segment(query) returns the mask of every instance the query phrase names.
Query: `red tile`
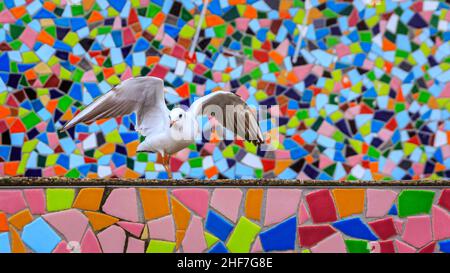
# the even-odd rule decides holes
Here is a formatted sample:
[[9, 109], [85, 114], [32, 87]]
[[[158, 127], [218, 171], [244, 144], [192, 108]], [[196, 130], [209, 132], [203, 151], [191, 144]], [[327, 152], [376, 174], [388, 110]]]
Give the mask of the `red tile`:
[[306, 198], [311, 216], [314, 223], [332, 222], [337, 220], [336, 210], [331, 194], [329, 190], [323, 189], [325, 190], [320, 190], [309, 193]]
[[380, 239], [385, 240], [397, 234], [393, 219], [390, 217], [391, 218], [386, 218], [370, 222], [368, 224]]
[[299, 240], [300, 246], [308, 248], [313, 246], [324, 239], [336, 232], [331, 226], [327, 225], [318, 225], [316, 226], [301, 226], [298, 228]]

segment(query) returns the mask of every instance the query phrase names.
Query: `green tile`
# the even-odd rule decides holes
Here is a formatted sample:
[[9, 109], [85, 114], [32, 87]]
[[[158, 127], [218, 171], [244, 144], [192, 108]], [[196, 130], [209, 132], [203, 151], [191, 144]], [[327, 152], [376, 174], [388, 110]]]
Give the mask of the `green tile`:
[[255, 239], [261, 229], [258, 225], [252, 222], [245, 217], [241, 217], [239, 220], [226, 245], [230, 252], [237, 253], [247, 253], [251, 250], [251, 245]]
[[171, 253], [174, 251], [176, 244], [175, 242], [171, 242], [156, 240], [150, 240], [150, 242], [146, 250], [146, 253]]
[[349, 239], [351, 240], [345, 240], [346, 248], [347, 246], [347, 251], [350, 253], [370, 253], [368, 242], [363, 240], [355, 240]]
[[56, 211], [63, 210], [71, 208], [74, 198], [75, 194], [75, 190], [73, 189], [61, 189], [51, 188], [53, 189], [48, 189], [46, 190], [47, 206], [47, 210], [50, 211]]
[[403, 190], [400, 194], [398, 198], [399, 217], [406, 217], [414, 215], [423, 214], [429, 214], [433, 203], [435, 192], [426, 190]]

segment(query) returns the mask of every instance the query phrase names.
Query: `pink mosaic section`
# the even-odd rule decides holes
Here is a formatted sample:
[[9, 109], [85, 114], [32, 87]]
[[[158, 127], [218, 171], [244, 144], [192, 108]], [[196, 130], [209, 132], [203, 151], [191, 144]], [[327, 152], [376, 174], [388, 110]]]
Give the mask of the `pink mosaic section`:
[[144, 253], [182, 252], [235, 253], [251, 252], [354, 253], [413, 253], [450, 252], [450, 188], [363, 188], [251, 187], [209, 187], [205, 188], [143, 187], [101, 187], [69, 188], [0, 189], [0, 253], [40, 252], [45, 253]]

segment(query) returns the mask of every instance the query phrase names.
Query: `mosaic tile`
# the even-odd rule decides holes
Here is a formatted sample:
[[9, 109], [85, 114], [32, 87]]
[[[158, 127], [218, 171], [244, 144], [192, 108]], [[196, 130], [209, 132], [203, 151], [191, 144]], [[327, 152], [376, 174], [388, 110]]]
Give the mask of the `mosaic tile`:
[[249, 189], [247, 192], [245, 202], [245, 216], [250, 219], [252, 219], [258, 221], [261, 219], [261, 213], [262, 203], [264, 196], [264, 191], [261, 189]]
[[434, 205], [432, 209], [432, 224], [434, 240], [440, 240], [448, 238], [450, 238], [450, 231], [449, 227], [450, 225], [450, 214], [441, 208], [437, 206]]
[[210, 203], [212, 207], [232, 221], [236, 222], [238, 216], [240, 204], [242, 199], [242, 191], [239, 189], [217, 189], [213, 191]]
[[183, 204], [197, 214], [203, 218], [206, 217], [208, 207], [209, 197], [209, 192], [204, 189], [177, 189], [173, 191], [173, 196], [179, 200]]
[[433, 201], [434, 195], [435, 193], [431, 191], [419, 190], [405, 190], [400, 193], [398, 198], [399, 208], [399, 217], [406, 217], [412, 215], [416, 215], [422, 213], [426, 213], [426, 214], [430, 212]]
[[295, 248], [295, 242], [296, 224], [297, 220], [295, 216], [276, 225], [265, 231], [261, 232], [259, 236], [261, 241], [262, 246], [265, 251], [282, 250], [290, 250]]
[[161, 217], [170, 214], [167, 191], [162, 189], [141, 189], [139, 190], [142, 203], [142, 207], [143, 205], [145, 219], [153, 219]]
[[83, 215], [80, 211], [73, 209], [63, 211], [46, 214], [42, 216], [44, 220], [48, 223], [57, 231], [65, 237], [66, 241], [81, 241], [83, 235], [89, 222], [87, 217]]
[[[111, 215], [122, 219], [127, 220], [134, 222], [138, 221], [138, 213], [136, 191], [134, 188], [123, 188], [121, 189], [114, 189], [110, 194], [102, 207], [103, 211]], [[124, 203], [126, 201], [126, 206], [121, 206], [120, 204]]]
[[75, 190], [73, 189], [55, 189], [51, 188], [53, 189], [47, 189], [46, 192], [46, 207], [48, 211], [56, 211], [68, 209], [72, 207], [72, 203], [74, 199], [75, 194]]
[[334, 227], [339, 230], [346, 235], [351, 237], [373, 241], [378, 239], [373, 233], [360, 218], [351, 218], [349, 219], [341, 220], [334, 223], [333, 222], [333, 227]]
[[336, 232], [331, 226], [327, 225], [317, 225], [315, 226], [302, 226], [298, 227], [298, 233], [300, 246], [303, 247], [308, 248], [313, 246], [324, 239], [328, 237]]
[[291, 189], [270, 189], [267, 191], [266, 204], [266, 211], [264, 221], [265, 226], [271, 225], [279, 222], [291, 216], [297, 212], [300, 199], [302, 192], [301, 190]]
[[152, 220], [148, 222], [147, 223], [148, 228], [149, 232], [149, 237], [152, 239], [157, 239], [167, 241], [175, 241], [175, 225], [172, 215], [167, 215], [169, 216], [162, 217], [158, 219]]
[[102, 196], [103, 196], [104, 189], [100, 188], [86, 188], [84, 189], [80, 189], [74, 202], [73, 207], [76, 208], [84, 210], [90, 210], [95, 211], [99, 210]]
[[[36, 9], [40, 1], [9, 1], [0, 12], [0, 22], [2, 26], [0, 64], [0, 131], [2, 135], [0, 174], [10, 176], [61, 176], [82, 178], [86, 177], [167, 178], [166, 173], [158, 166], [156, 157], [134, 152], [140, 136], [134, 130], [136, 115], [128, 115], [111, 121], [78, 126], [67, 132], [57, 132], [77, 111], [126, 78], [147, 75], [161, 77], [170, 88], [166, 98], [170, 107], [180, 104], [189, 106], [195, 98], [219, 89], [235, 91], [251, 105], [279, 106], [277, 113], [278, 123], [265, 126], [264, 134], [277, 129], [281, 134], [275, 140], [277, 155], [284, 158], [276, 162], [270, 153], [255, 151], [255, 147], [235, 141], [225, 142], [216, 149], [212, 162], [202, 160], [198, 155], [213, 154], [206, 143], [198, 143], [174, 156], [172, 163], [178, 178], [274, 178], [296, 178], [330, 180], [398, 180], [449, 178], [449, 101], [448, 66], [447, 3], [432, 4], [428, 1], [416, 5], [394, 1], [382, 2], [376, 6], [361, 3], [357, 5], [338, 4], [334, 1], [312, 1], [306, 27], [299, 32], [304, 16], [303, 1], [284, 2], [242, 1], [237, 2], [215, 1], [209, 3], [199, 39], [192, 56], [188, 55], [202, 6], [199, 1], [136, 1], [126, 5], [123, 1], [84, 1], [80, 4], [66, 1]], [[232, 149], [239, 149], [238, 159], [227, 157]]]
[[252, 222], [248, 219], [244, 217], [241, 217], [238, 222], [233, 231], [226, 245], [227, 249], [234, 253], [241, 253], [250, 251], [251, 244], [259, 232], [260, 231], [260, 227]]
[[121, 228], [117, 226], [113, 225], [100, 232], [97, 236], [103, 252], [110, 253], [123, 253], [125, 245], [126, 237], [125, 231]]
[[389, 211], [391, 207], [397, 196], [396, 192], [390, 190], [374, 189], [367, 189], [367, 208], [366, 217], [382, 217], [386, 215]]
[[364, 209], [365, 191], [362, 189], [334, 189], [332, 192], [336, 205], [339, 215], [342, 218], [355, 214], [361, 214]]
[[[148, 220], [144, 218], [145, 209], [137, 210], [136, 221], [131, 221], [116, 217], [117, 210], [103, 211], [84, 210], [70, 206], [86, 188], [72, 189], [75, 196], [69, 195], [71, 202], [62, 203], [68, 208], [44, 213], [35, 213], [30, 209], [37, 204], [25, 202], [25, 208], [12, 214], [0, 210], [0, 234], [6, 234], [1, 244], [2, 249], [17, 253], [28, 252], [66, 253], [73, 252], [91, 253], [106, 252], [234, 252], [327, 252], [416, 253], [443, 252], [448, 251], [448, 228], [449, 214], [446, 208], [440, 205], [446, 189], [396, 189], [397, 193], [382, 189], [374, 193], [372, 189], [362, 189], [369, 205], [356, 215], [338, 219], [339, 211], [336, 200], [335, 189], [325, 189], [303, 188], [300, 195], [295, 195], [296, 204], [289, 217], [269, 226], [264, 226], [261, 220], [257, 221], [247, 218], [245, 210], [240, 207], [238, 220], [236, 224], [213, 207], [212, 198], [207, 200], [206, 218], [196, 214], [179, 201], [175, 195], [179, 189], [175, 188], [151, 188], [147, 189], [164, 192], [164, 203], [170, 201], [168, 214]], [[104, 190], [100, 199], [106, 201], [114, 190], [125, 189], [118, 192], [120, 197], [132, 192], [136, 198], [122, 198], [116, 205], [133, 207], [142, 205], [143, 198], [149, 198], [137, 193], [138, 188], [115, 187]], [[397, 203], [405, 211], [414, 213], [409, 216], [392, 214], [386, 215], [387, 209]], [[244, 198], [252, 190], [262, 190], [263, 196], [268, 196], [270, 188], [239, 188]], [[331, 210], [330, 217], [317, 221], [318, 210]], [[431, 201], [431, 210], [417, 210], [419, 202], [427, 203]], [[29, 189], [18, 190], [14, 197], [21, 199]], [[279, 187], [279, 193], [292, 193], [292, 188]], [[268, 202], [261, 202], [261, 211], [267, 211]], [[53, 188], [39, 188], [38, 193], [44, 193]], [[188, 199], [198, 196], [198, 191], [193, 191], [193, 196], [182, 196]], [[219, 188], [214, 188], [206, 190], [213, 192]], [[44, 205], [49, 197], [44, 195]], [[369, 214], [369, 210], [373, 217], [363, 218]], [[306, 215], [302, 221], [298, 215]], [[60, 192], [56, 191], [58, 201]], [[413, 197], [409, 196], [413, 190]]]
[[424, 246], [432, 240], [431, 216], [412, 216], [407, 218], [403, 234], [402, 239], [406, 242], [417, 248], [420, 248]]
[[337, 220], [336, 209], [331, 194], [328, 190], [317, 190], [306, 195], [306, 199], [310, 212], [311, 217], [314, 223], [331, 222]]
[[120, 220], [119, 219], [110, 215], [101, 213], [99, 212], [85, 211], [84, 213], [87, 217], [89, 220], [90, 224], [95, 231], [103, 230], [104, 229], [118, 222]]
[[182, 242], [183, 251], [187, 253], [198, 252], [203, 252], [207, 248], [206, 243], [204, 236], [203, 226], [202, 219], [198, 216], [193, 216], [193, 217], [186, 231], [186, 233]]
[[21, 236], [22, 241], [33, 251], [39, 253], [50, 253], [56, 246], [61, 240], [61, 239], [53, 229], [44, 221], [42, 217], [39, 217], [24, 227]]

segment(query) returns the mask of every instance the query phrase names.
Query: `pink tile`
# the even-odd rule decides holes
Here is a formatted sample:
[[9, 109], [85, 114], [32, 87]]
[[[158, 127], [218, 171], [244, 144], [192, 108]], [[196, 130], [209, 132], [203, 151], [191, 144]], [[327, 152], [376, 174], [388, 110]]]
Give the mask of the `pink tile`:
[[434, 240], [438, 241], [439, 240], [450, 238], [450, 214], [446, 211], [438, 206], [434, 205], [432, 209], [432, 225], [434, 237]]
[[150, 221], [149, 220], [147, 224], [149, 229], [149, 235], [151, 239], [158, 239], [168, 241], [175, 241], [175, 224], [172, 215], [167, 215], [167, 216], [154, 220]]
[[127, 247], [126, 253], [144, 253], [145, 246], [145, 242], [141, 240], [131, 237], [129, 237]]
[[239, 189], [227, 189], [215, 189], [212, 195], [211, 200], [211, 206], [228, 218], [232, 221], [236, 222], [239, 212], [239, 208], [241, 203], [243, 192]]
[[394, 222], [396, 229], [398, 234], [401, 234], [403, 231], [403, 227], [404, 221], [400, 219], [395, 219]]
[[80, 242], [83, 235], [88, 225], [88, 219], [84, 214], [79, 211], [75, 209], [71, 209], [67, 210], [42, 215], [44, 219], [59, 232], [61, 233], [68, 242], [73, 241]]
[[46, 213], [45, 193], [43, 189], [25, 189], [24, 192], [25, 198], [28, 204], [28, 206], [32, 214], [42, 214]]
[[21, 190], [0, 190], [0, 211], [2, 211], [6, 213], [13, 214], [17, 212], [26, 208], [26, 204]]
[[140, 223], [127, 222], [123, 221], [119, 221], [117, 224], [124, 229], [124, 230], [129, 232], [135, 236], [139, 238], [142, 233], [142, 231], [144, 227], [144, 224]]
[[389, 190], [367, 189], [367, 206], [366, 217], [381, 217], [385, 216], [388, 212], [397, 196], [396, 192]]
[[193, 188], [189, 189], [176, 189], [172, 191], [172, 195], [189, 208], [203, 218], [206, 217], [207, 212], [209, 203], [209, 193], [207, 189], [202, 189]]
[[71, 253], [70, 249], [69, 249], [66, 241], [62, 241], [58, 243], [58, 244], [52, 252], [53, 253]]
[[32, 49], [34, 46], [38, 33], [31, 28], [32, 27], [27, 27], [22, 33], [19, 38], [28, 48]]
[[14, 17], [8, 9], [6, 9], [0, 12], [0, 23], [2, 24], [15, 23], [17, 19]]
[[129, 221], [136, 222], [139, 220], [138, 215], [137, 201], [136, 192], [134, 188], [118, 188], [120, 189], [115, 189], [111, 192], [102, 208], [104, 212], [113, 216]]
[[341, 234], [339, 233], [335, 233], [335, 234], [325, 239], [320, 242], [315, 246], [311, 248], [311, 252], [316, 253], [346, 253], [346, 246]]
[[102, 251], [99, 243], [97, 238], [91, 228], [88, 228], [81, 242], [81, 252], [84, 253], [101, 253]]
[[207, 247], [205, 239], [204, 234], [202, 219], [199, 217], [194, 215], [186, 231], [184, 238], [182, 242], [182, 246], [185, 253], [199, 253], [204, 251]]
[[402, 238], [405, 242], [417, 248], [420, 248], [424, 246], [429, 243], [432, 239], [431, 217], [427, 215], [421, 216], [412, 216], [407, 218]]
[[299, 204], [302, 192], [301, 190], [293, 189], [274, 189], [272, 188], [267, 190], [266, 210], [265, 214], [264, 223], [265, 226], [274, 224], [279, 222], [293, 215], [298, 212]]
[[417, 250], [413, 247], [401, 241], [395, 239], [394, 244], [396, 246], [398, 254], [399, 253], [415, 253], [416, 251]]
[[301, 201], [300, 207], [298, 215], [298, 224], [301, 225], [308, 221], [309, 219], [309, 214], [305, 205], [303, 201]]
[[249, 251], [252, 253], [264, 252], [259, 236], [255, 239], [254, 245], [253, 243], [251, 250]]
[[450, 211], [450, 189], [443, 189], [439, 198], [438, 205]]
[[98, 238], [102, 249], [104, 253], [123, 253], [124, 251], [125, 242], [126, 238], [126, 235], [124, 230], [118, 226], [114, 225], [112, 225], [98, 234]]

